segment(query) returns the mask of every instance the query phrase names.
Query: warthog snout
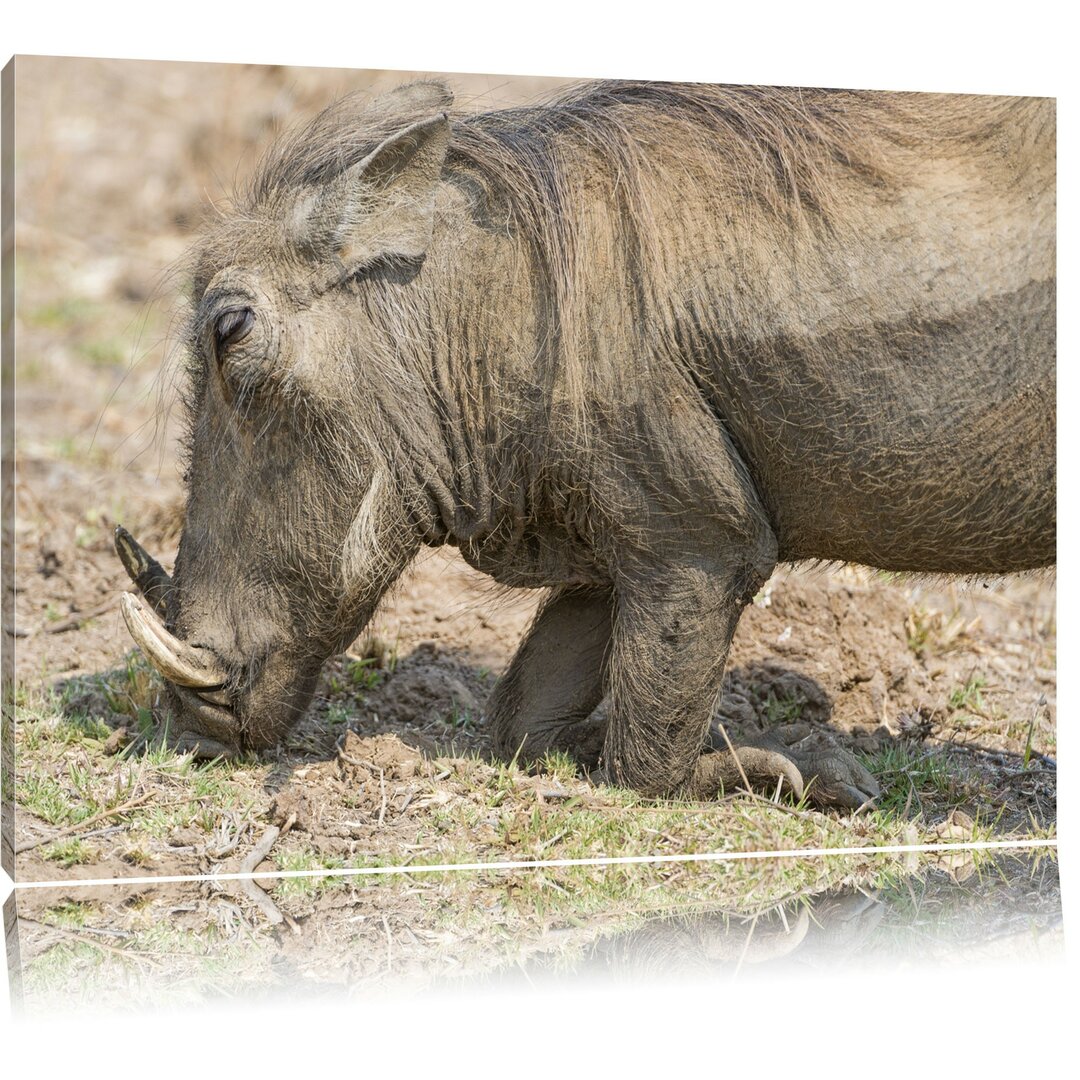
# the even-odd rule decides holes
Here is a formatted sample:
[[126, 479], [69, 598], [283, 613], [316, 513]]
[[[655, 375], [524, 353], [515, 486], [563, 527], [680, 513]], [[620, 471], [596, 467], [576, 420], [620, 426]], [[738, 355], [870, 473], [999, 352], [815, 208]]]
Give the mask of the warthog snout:
[[[121, 599], [122, 614], [133, 639], [148, 660], [167, 682], [174, 726], [172, 732], [178, 749], [194, 751], [198, 757], [230, 756], [244, 749], [255, 749], [272, 744], [305, 708], [314, 680], [307, 668], [280, 654], [265, 657], [261, 662], [226, 665], [211, 646], [180, 640], [165, 623], [173, 583], [169, 575], [124, 528], [117, 527], [115, 539], [116, 551], [139, 593], [125, 593]], [[245, 685], [238, 679], [243, 670]]]
[[257, 607], [250, 609], [240, 626], [221, 621], [205, 622], [185, 640], [171, 630], [184, 611], [184, 591], [124, 528], [116, 528], [116, 552], [139, 592], [121, 595], [121, 611], [137, 647], [166, 681], [171, 738], [178, 750], [206, 758], [263, 750], [275, 744], [296, 724], [311, 700], [324, 656], [309, 642], [278, 632]]

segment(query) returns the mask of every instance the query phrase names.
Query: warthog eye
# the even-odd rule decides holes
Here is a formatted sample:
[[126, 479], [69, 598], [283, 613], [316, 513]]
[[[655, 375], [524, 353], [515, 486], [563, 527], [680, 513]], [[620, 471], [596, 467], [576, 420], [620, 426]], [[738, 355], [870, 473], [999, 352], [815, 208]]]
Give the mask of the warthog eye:
[[227, 347], [240, 341], [250, 332], [255, 322], [255, 315], [251, 308], [243, 307], [228, 310], [219, 315], [214, 323], [214, 341], [216, 350], [219, 357]]

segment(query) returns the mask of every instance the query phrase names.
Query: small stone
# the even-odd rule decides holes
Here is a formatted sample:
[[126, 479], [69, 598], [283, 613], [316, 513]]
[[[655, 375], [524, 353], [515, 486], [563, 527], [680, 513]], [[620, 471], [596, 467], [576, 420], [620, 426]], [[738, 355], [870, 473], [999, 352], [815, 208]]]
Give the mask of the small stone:
[[269, 808], [269, 816], [272, 823], [282, 828], [292, 819], [291, 827], [301, 831], [310, 831], [312, 820], [312, 807], [307, 792], [293, 784], [276, 794]]
[[130, 733], [126, 727], [120, 727], [113, 730], [106, 740], [103, 747], [103, 752], [107, 755], [117, 755], [130, 741]]

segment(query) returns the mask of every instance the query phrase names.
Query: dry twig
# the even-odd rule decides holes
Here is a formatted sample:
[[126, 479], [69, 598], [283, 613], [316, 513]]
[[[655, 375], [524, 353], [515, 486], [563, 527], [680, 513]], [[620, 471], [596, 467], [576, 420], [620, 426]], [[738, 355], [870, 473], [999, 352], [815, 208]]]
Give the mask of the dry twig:
[[80, 838], [90, 834], [84, 827], [98, 821], [107, 819], [135, 808], [148, 800], [153, 793], [148, 791], [111, 809], [99, 812], [86, 819], [64, 829], [52, 836], [47, 836], [31, 841], [24, 841], [14, 847], [17, 855], [45, 844], [76, 835]]

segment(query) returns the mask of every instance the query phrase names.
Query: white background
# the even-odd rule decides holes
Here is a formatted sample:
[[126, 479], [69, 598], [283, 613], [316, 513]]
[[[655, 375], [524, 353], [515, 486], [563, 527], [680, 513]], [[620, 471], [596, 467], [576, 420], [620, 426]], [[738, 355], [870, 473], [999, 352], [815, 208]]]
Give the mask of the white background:
[[[640, 1074], [689, 1068], [709, 1073], [884, 1075], [968, 1073], [986, 1077], [1021, 1071], [1037, 1077], [1069, 1067], [1057, 1055], [1076, 1041], [1077, 1003], [1067, 1000], [1065, 968], [1054, 973], [978, 968], [892, 974], [880, 980], [684, 985], [614, 991], [609, 988], [463, 995], [374, 1006], [318, 1003], [242, 1011], [221, 1005], [183, 1014], [12, 1023], [7, 1011], [7, 981], [0, 979], [0, 1033], [5, 1063], [38, 1076], [107, 1071], [110, 1076], [229, 1075], [234, 1069], [274, 1076], [339, 1070], [353, 1075], [394, 1068], [402, 1074], [559, 1075], [595, 1071]], [[1076, 439], [1069, 411], [1075, 402], [1072, 234], [1076, 235], [1073, 77], [1078, 61], [1073, 23], [1055, 3], [786, 3], [692, 4], [683, 0], [589, 8], [580, 0], [486, 3], [306, 3], [64, 4], [59, 0], [10, 0], [0, 23], [0, 61], [14, 52], [586, 77], [609, 76], [1058, 96], [1061, 307], [1059, 385], [1062, 553], [1071, 555]], [[1059, 756], [1067, 764], [1060, 793], [1063, 895], [1072, 899], [1076, 783], [1075, 650], [1075, 572], [1065, 559], [1059, 573]]]

